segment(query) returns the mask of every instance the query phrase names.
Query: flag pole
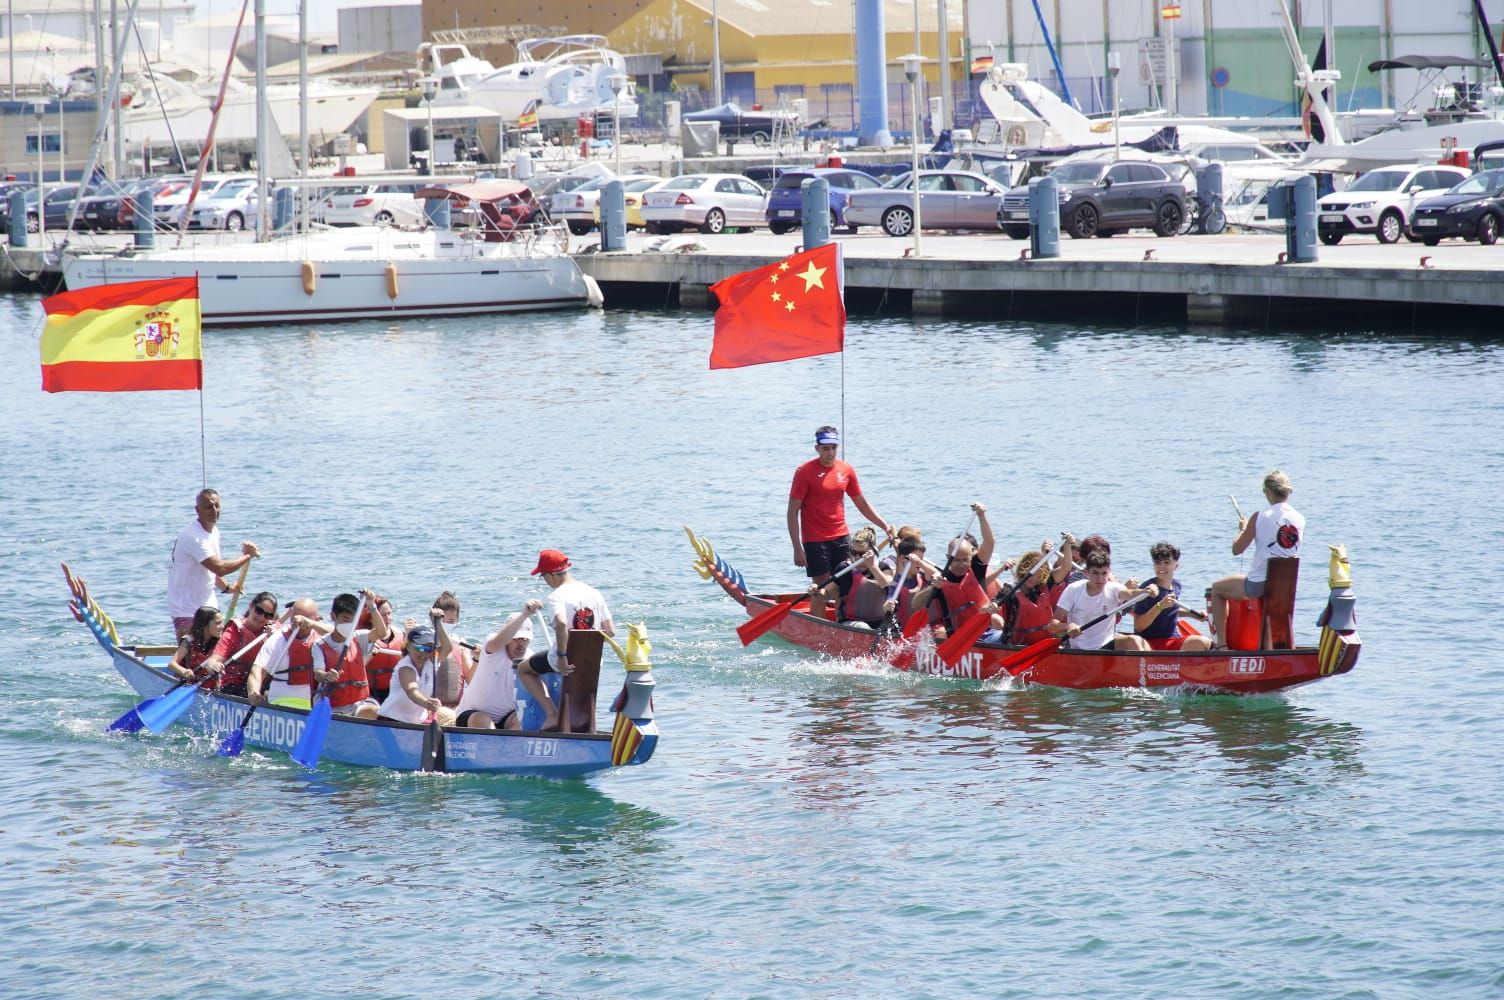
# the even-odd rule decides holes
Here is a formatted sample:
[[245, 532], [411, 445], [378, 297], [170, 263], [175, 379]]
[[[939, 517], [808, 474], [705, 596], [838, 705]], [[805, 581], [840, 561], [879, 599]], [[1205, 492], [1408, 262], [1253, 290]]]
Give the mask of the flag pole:
[[[201, 471], [202, 489], [207, 489], [207, 461], [204, 399], [202, 373], [203, 365], [202, 356], [203, 350], [201, 312], [199, 324], [200, 328], [199, 339], [200, 369], [198, 395], [199, 401], [201, 460]], [[199, 293], [199, 275], [196, 271], [194, 276], [195, 286], [195, 298]], [[201, 311], [201, 298], [199, 302]]]
[[841, 426], [842, 454], [844, 459], [846, 442], [845, 419], [845, 368], [844, 361], [845, 353], [843, 349], [840, 353], [840, 422]]

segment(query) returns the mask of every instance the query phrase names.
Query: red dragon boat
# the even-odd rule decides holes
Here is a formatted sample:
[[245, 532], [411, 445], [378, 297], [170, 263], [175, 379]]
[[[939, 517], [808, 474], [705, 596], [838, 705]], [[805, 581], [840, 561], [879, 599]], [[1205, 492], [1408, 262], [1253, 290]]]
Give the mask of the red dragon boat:
[[[1056, 649], [1012, 675], [1025, 683], [1075, 689], [1187, 687], [1229, 693], [1253, 694], [1283, 689], [1352, 671], [1360, 651], [1346, 549], [1331, 545], [1329, 602], [1319, 621], [1320, 637], [1317, 646], [1299, 647], [1278, 640], [1291, 634], [1287, 623], [1266, 624], [1256, 645], [1266, 648], [1150, 652]], [[713, 546], [685, 527], [697, 556], [694, 566], [703, 579], [714, 581], [753, 618], [783, 603], [794, 602], [794, 608], [775, 623], [769, 632], [796, 646], [840, 659], [878, 659], [900, 670], [980, 681], [1011, 676], [1003, 661], [1026, 647], [978, 642], [951, 664], [943, 661], [926, 629], [913, 639], [884, 635], [864, 626], [844, 624], [810, 615], [803, 593], [751, 593], [739, 571], [715, 553]], [[1289, 599], [1293, 606], [1293, 571]]]

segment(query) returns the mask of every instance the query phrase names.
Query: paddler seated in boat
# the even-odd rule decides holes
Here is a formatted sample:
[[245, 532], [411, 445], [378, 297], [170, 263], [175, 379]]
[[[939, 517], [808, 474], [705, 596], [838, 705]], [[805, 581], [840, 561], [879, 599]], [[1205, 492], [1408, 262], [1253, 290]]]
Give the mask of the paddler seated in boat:
[[1053, 546], [1046, 539], [1040, 549], [1024, 553], [1016, 562], [1012, 571], [1013, 580], [999, 601], [1005, 621], [1004, 642], [1027, 645], [1045, 637], [1054, 615], [1054, 598], [1057, 592], [1052, 583], [1052, 575], [1044, 558]]
[[314, 692], [313, 645], [317, 637], [330, 628], [321, 618], [313, 598], [305, 597], [295, 600], [289, 607], [291, 619], [288, 625], [281, 628], [277, 635], [267, 640], [258, 651], [247, 681], [248, 700], [257, 705], [274, 704], [287, 707], [309, 709]]
[[468, 728], [517, 730], [521, 722], [516, 700], [517, 666], [527, 658], [533, 633], [529, 616], [542, 608], [542, 601], [528, 600], [519, 612], [513, 615], [496, 631], [490, 634], [479, 650], [475, 672], [466, 688], [457, 710], [457, 725]]
[[1180, 555], [1178, 548], [1162, 540], [1151, 546], [1150, 553], [1155, 572], [1154, 583], [1160, 593], [1146, 597], [1133, 608], [1135, 633], [1146, 641], [1150, 649], [1158, 651], [1174, 650], [1195, 651], [1205, 650], [1211, 648], [1211, 639], [1198, 634], [1185, 634], [1180, 627], [1179, 613], [1183, 611], [1193, 617], [1206, 618], [1206, 614], [1184, 607], [1179, 601], [1183, 586], [1175, 577]]
[[1213, 584], [1210, 601], [1215, 648], [1224, 648], [1227, 602], [1263, 597], [1269, 558], [1299, 558], [1301, 539], [1305, 532], [1305, 518], [1288, 503], [1294, 487], [1287, 475], [1279, 470], [1271, 470], [1263, 480], [1264, 495], [1270, 505], [1250, 518], [1240, 518], [1240, 530], [1232, 545], [1233, 555], [1239, 555], [1253, 545], [1253, 559], [1246, 576], [1238, 575], [1221, 578]]
[[204, 605], [196, 611], [191, 621], [189, 631], [180, 640], [169, 669], [181, 679], [203, 680], [207, 675], [203, 668], [204, 661], [211, 655], [223, 630], [224, 620], [222, 613], [214, 606]]
[[[876, 530], [870, 526], [864, 526], [855, 533], [850, 544], [850, 562], [856, 565], [848, 574], [852, 582], [839, 604], [838, 622], [869, 627], [875, 629], [881, 626], [885, 617], [884, 606], [892, 579], [882, 569], [877, 560], [876, 547]], [[845, 566], [838, 566], [837, 571], [842, 570]]]
[[[388, 693], [396, 665], [403, 655], [404, 630], [392, 624], [392, 606], [389, 600], [378, 595], [372, 595], [362, 616], [357, 637], [366, 656], [366, 672], [371, 694], [378, 702], [383, 701]], [[387, 631], [383, 638], [374, 629], [378, 618]]]
[[995, 642], [1000, 640], [1005, 622], [987, 595], [982, 582], [975, 572], [976, 548], [964, 536], [953, 539], [948, 547], [948, 556], [946, 564], [928, 586], [915, 593], [911, 601], [910, 614], [934, 604], [938, 605], [945, 632], [949, 634], [962, 627], [977, 614], [988, 614], [991, 619], [989, 627], [978, 639], [983, 642]]
[[[883, 610], [884, 620], [901, 625], [900, 617], [905, 616], [915, 593], [929, 586], [938, 573], [924, 559], [926, 549], [916, 530], [906, 528], [899, 528], [899, 540], [896, 550], [897, 555], [889, 572], [892, 578]], [[911, 535], [905, 536], [905, 530], [914, 531]]]
[[331, 606], [332, 629], [328, 635], [320, 636], [313, 644], [314, 679], [327, 696], [334, 715], [346, 715], [364, 719], [376, 719], [379, 704], [370, 694], [364, 663], [365, 657], [355, 636], [357, 615], [361, 602], [354, 594], [347, 593], [336, 596]]
[[441, 725], [452, 725], [456, 719], [454, 713], [443, 706], [441, 701], [433, 695], [434, 688], [437, 638], [432, 626], [420, 625], [407, 631], [403, 658], [399, 663], [390, 692], [379, 708], [379, 718], [418, 724], [426, 723], [435, 715]]
[[225, 623], [219, 639], [211, 655], [202, 663], [206, 673], [217, 675], [217, 680], [205, 683], [206, 688], [216, 688], [226, 694], [244, 696], [247, 692], [247, 681], [255, 654], [239, 655], [256, 637], [273, 630], [278, 622], [277, 600], [273, 593], [262, 591], [253, 597], [244, 616]]
[[[879, 516], [863, 494], [854, 467], [838, 458], [840, 435], [835, 427], [827, 425], [816, 429], [815, 436], [816, 458], [804, 463], [797, 468], [792, 481], [786, 514], [786, 520], [796, 566], [805, 568], [808, 578], [820, 588], [830, 581], [834, 570], [850, 558], [850, 536], [845, 513], [845, 500], [848, 495], [862, 514], [892, 539], [894, 528]], [[809, 614], [818, 618], [825, 617], [827, 599], [822, 589], [811, 595]], [[836, 579], [840, 597], [844, 599], [851, 586], [849, 574]]]
[[463, 637], [458, 630], [460, 615], [460, 603], [453, 593], [447, 590], [436, 598], [430, 611], [430, 620], [438, 616], [438, 631], [441, 649], [448, 649], [438, 660], [436, 687], [437, 695], [446, 708], [456, 709], [463, 695], [464, 687], [476, 669]]
[[1096, 548], [1086, 558], [1085, 577], [1066, 586], [1056, 601], [1053, 620], [1047, 628], [1052, 635], [1065, 635], [1074, 649], [1148, 651], [1149, 645], [1137, 635], [1116, 634], [1116, 618], [1110, 616], [1083, 631], [1082, 626], [1121, 605], [1130, 598], [1144, 594], [1158, 597], [1158, 588], [1152, 583], [1144, 589], [1128, 586], [1111, 579], [1111, 563], [1109, 554]]

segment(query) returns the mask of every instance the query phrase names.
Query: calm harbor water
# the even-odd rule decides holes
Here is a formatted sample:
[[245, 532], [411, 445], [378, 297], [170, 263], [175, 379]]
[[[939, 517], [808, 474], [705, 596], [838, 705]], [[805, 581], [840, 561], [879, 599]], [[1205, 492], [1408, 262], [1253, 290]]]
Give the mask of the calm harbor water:
[[1504, 349], [1473, 341], [852, 318], [843, 378], [848, 454], [879, 512], [943, 538], [966, 522], [968, 501], [988, 502], [1005, 552], [1016, 554], [1065, 528], [1112, 538], [1119, 571], [1146, 573], [1151, 542], [1176, 541], [1188, 592], [1238, 567], [1229, 492], [1250, 509], [1268, 467], [1288, 470], [1310, 528], [1297, 623], [1307, 640], [1325, 596], [1325, 543], [1349, 545], [1365, 646], [1355, 673], [1273, 697], [1060, 692], [900, 676], [873, 665], [830, 663], [772, 640], [740, 648], [738, 607], [694, 574], [682, 524], [693, 526], [762, 590], [795, 583], [782, 521], [788, 480], [818, 423], [841, 421], [843, 370], [836, 357], [728, 372], [706, 371], [710, 317], [640, 312], [209, 332], [206, 350], [208, 481], [223, 493], [226, 546], [250, 537], [263, 546], [249, 583], [287, 597], [374, 586], [411, 614], [445, 586], [458, 592], [473, 636], [542, 587], [526, 574], [538, 547], [563, 547], [624, 620], [646, 620], [653, 636], [662, 744], [650, 765], [576, 782], [419, 776], [327, 766], [310, 776], [277, 754], [213, 759], [210, 742], [181, 732], [122, 738], [102, 731], [132, 700], [102, 653], [68, 615], [60, 560], [77, 567], [127, 637], [161, 640], [165, 559], [201, 482], [198, 399], [190, 393], [45, 396], [38, 388], [36, 298], [0, 298], [0, 625], [9, 643], [0, 678], [0, 994], [8, 996], [575, 995], [663, 997], [972, 996], [1468, 997], [1504, 995], [1499, 624], [1479, 596], [1501, 570], [1498, 486], [1504, 479]]

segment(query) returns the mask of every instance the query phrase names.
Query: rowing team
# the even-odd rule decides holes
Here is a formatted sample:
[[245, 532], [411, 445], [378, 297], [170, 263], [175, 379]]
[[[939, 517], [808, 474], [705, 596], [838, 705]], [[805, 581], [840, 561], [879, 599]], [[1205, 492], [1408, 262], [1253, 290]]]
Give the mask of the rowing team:
[[170, 665], [180, 677], [195, 679], [204, 688], [246, 697], [253, 703], [308, 709], [316, 697], [327, 698], [334, 715], [422, 723], [437, 719], [440, 724], [482, 729], [520, 729], [516, 689], [518, 681], [545, 713], [544, 731], [558, 728], [559, 713], [542, 677], [547, 674], [570, 675], [569, 636], [572, 629], [598, 629], [608, 636], [616, 634], [610, 612], [600, 592], [572, 576], [570, 560], [559, 550], [545, 549], [532, 572], [548, 584], [547, 648], [531, 652], [532, 616], [541, 613], [546, 601], [528, 600], [476, 646], [458, 635], [460, 601], [447, 590], [432, 603], [428, 625], [409, 620], [402, 629], [393, 625], [391, 603], [371, 590], [335, 596], [326, 622], [311, 597], [290, 601], [281, 611], [274, 593], [256, 593], [243, 617], [227, 621], [212, 605], [199, 608]]
[[[984, 504], [971, 505], [982, 536], [978, 539], [967, 531], [950, 542], [943, 567], [926, 560], [926, 547], [918, 530], [907, 526], [896, 530], [896, 555], [879, 558], [880, 545], [872, 527], [861, 528], [850, 540], [850, 559], [840, 566], [825, 588], [812, 587], [811, 613], [820, 615], [832, 589], [840, 592], [837, 620], [891, 632], [901, 624], [909, 636], [928, 625], [938, 637], [965, 631], [976, 632], [978, 641], [1026, 645], [1047, 636], [1064, 637], [1074, 649], [1197, 650], [1210, 648], [1212, 641], [1181, 620], [1181, 612], [1205, 622], [1208, 615], [1181, 604], [1182, 585], [1175, 577], [1180, 551], [1168, 542], [1158, 542], [1150, 548], [1155, 578], [1141, 587], [1132, 578], [1123, 584], [1113, 577], [1110, 542], [1098, 534], [1078, 541], [1067, 531], [1058, 547], [1046, 539], [1039, 548], [990, 570], [989, 565], [995, 542]], [[1117, 634], [1117, 613], [1132, 613], [1134, 633]], [[850, 583], [842, 587], [842, 577], [849, 574]]]

